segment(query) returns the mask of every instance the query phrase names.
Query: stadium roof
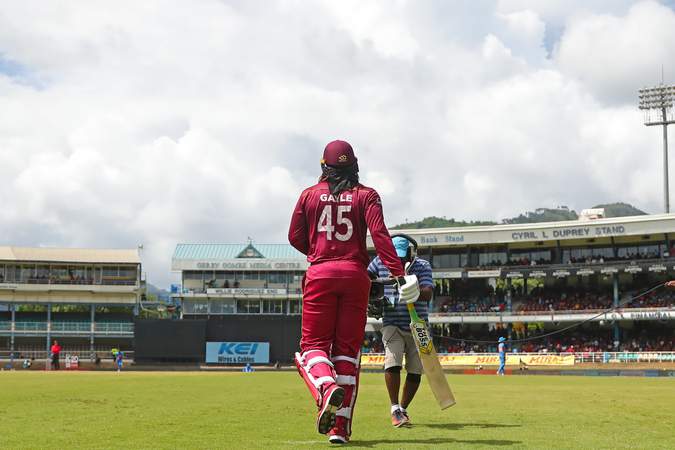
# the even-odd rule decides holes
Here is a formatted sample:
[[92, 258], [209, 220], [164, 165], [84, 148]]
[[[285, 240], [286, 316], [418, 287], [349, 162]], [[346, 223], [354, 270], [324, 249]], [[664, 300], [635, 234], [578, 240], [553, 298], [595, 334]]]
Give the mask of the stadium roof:
[[65, 248], [22, 247], [0, 246], [0, 261], [42, 262], [77, 263], [122, 263], [127, 264], [131, 263], [136, 264], [140, 263], [140, 257], [137, 249], [87, 249]]
[[[270, 259], [305, 259], [305, 256], [288, 244], [232, 244], [186, 243], [177, 245], [172, 259], [181, 260], [228, 260], [240, 258], [247, 258], [254, 257]], [[252, 249], [251, 255], [246, 254], [246, 249]]]
[[[664, 235], [670, 233], [675, 233], [675, 214], [660, 214], [586, 220], [580, 220], [519, 224], [509, 224], [489, 226], [451, 227], [443, 228], [409, 229], [389, 230], [392, 232], [408, 234], [417, 240], [421, 246], [459, 246], [489, 244], [504, 244], [513, 243], [569, 241], [583, 239], [616, 238], [625, 239], [632, 237], [651, 235]], [[368, 244], [372, 249], [372, 240], [369, 235]]]
[[568, 220], [548, 222], [519, 223], [515, 224], [482, 225], [461, 227], [424, 228], [412, 229], [400, 229], [390, 230], [391, 234], [397, 232], [416, 234], [423, 234], [427, 232], [472, 232], [524, 230], [535, 228], [565, 228], [570, 227], [612, 225], [630, 223], [665, 222], [675, 220], [675, 213], [673, 214], [652, 214], [607, 218], [585, 220], [581, 219], [577, 220]]

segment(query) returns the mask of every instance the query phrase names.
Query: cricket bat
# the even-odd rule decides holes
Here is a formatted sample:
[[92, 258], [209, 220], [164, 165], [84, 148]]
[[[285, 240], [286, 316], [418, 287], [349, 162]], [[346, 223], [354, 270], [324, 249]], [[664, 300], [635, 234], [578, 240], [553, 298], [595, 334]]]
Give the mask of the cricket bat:
[[415, 341], [427, 381], [439, 405], [442, 410], [454, 405], [456, 402], [441, 366], [426, 324], [424, 320], [419, 317], [412, 303], [408, 303], [407, 306], [411, 321], [410, 326], [414, 341]]

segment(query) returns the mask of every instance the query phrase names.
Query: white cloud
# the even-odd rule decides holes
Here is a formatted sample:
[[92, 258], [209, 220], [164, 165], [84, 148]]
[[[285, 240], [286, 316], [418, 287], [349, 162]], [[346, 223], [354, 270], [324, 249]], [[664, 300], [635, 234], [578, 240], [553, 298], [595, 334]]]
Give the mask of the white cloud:
[[358, 46], [363, 47], [371, 46], [378, 52], [386, 57], [402, 58], [408, 60], [413, 59], [419, 50], [418, 43], [410, 31], [405, 13], [406, 1], [374, 2], [364, 2], [357, 0], [346, 0], [339, 2], [328, 1], [324, 3], [335, 19], [337, 28], [347, 30]]
[[[187, 4], [167, 1], [53, 4], [33, 1], [14, 3], [0, 15], [0, 200], [0, 244], [132, 247], [144, 243], [143, 258], [151, 281], [166, 286], [171, 254], [176, 243], [194, 241], [243, 242], [248, 235], [260, 242], [284, 242], [291, 209], [301, 189], [317, 179], [322, 148], [331, 139], [344, 138], [355, 145], [364, 181], [381, 191], [389, 224], [433, 215], [472, 219], [500, 219], [535, 207], [567, 204], [578, 209], [602, 202], [624, 200], [653, 211], [660, 210], [659, 136], [643, 126], [635, 106], [614, 99], [633, 98], [638, 87], [654, 80], [647, 66], [672, 50], [672, 11], [654, 3], [613, 6], [598, 2], [560, 2], [547, 9], [539, 2], [360, 2], [243, 2], [214, 0]], [[541, 44], [548, 26], [565, 24], [554, 57], [548, 60]], [[613, 34], [624, 49], [611, 49]], [[3, 70], [2, 60], [21, 70]], [[648, 22], [650, 33], [636, 31]]]
[[531, 10], [523, 10], [514, 12], [498, 14], [498, 18], [502, 21], [505, 27], [504, 35], [509, 39], [507, 41], [512, 48], [516, 49], [518, 54], [525, 55], [531, 55], [535, 62], [544, 59], [546, 55], [544, 44], [545, 24], [536, 13]]
[[485, 65], [489, 67], [494, 75], [492, 77], [486, 76], [494, 80], [498, 80], [502, 79], [508, 75], [513, 75], [528, 70], [527, 64], [523, 59], [515, 57], [512, 52], [511, 48], [507, 47], [499, 38], [490, 33], [485, 39], [481, 50]]
[[546, 21], [556, 24], [563, 24], [571, 17], [595, 13], [618, 14], [623, 14], [637, 0], [585, 0], [581, 1], [559, 0], [548, 0], [544, 1], [536, 0], [498, 0], [496, 8], [500, 13], [510, 13], [528, 10], [535, 12]]
[[558, 66], [566, 74], [582, 82], [600, 98], [604, 101], [632, 103], [636, 102], [636, 89], [647, 84], [656, 84], [660, 79], [662, 65], [668, 66], [671, 77], [675, 73], [675, 69], [669, 67], [675, 54], [675, 11], [655, 2], [645, 1], [634, 5], [623, 17], [605, 14], [594, 14], [577, 17], [571, 21], [555, 53], [555, 58]]

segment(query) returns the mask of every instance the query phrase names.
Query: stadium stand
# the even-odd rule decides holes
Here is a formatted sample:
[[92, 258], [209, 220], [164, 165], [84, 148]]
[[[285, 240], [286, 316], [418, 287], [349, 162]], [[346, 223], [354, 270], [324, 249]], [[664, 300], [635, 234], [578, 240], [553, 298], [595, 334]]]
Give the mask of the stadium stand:
[[[536, 352], [554, 352], [573, 347], [607, 351], [623, 349], [673, 350], [672, 337], [675, 333], [675, 293], [661, 289], [627, 303], [632, 296], [675, 278], [675, 215], [665, 214], [580, 221], [402, 230], [418, 241], [418, 256], [431, 262], [434, 274], [434, 297], [430, 306], [430, 321], [435, 328], [440, 352], [487, 351], [492, 346], [464, 344], [443, 337], [497, 341], [497, 337], [532, 336], [585, 320], [592, 321], [577, 334], [567, 332], [557, 339], [530, 343], [527, 348]], [[369, 318], [369, 331], [378, 330], [378, 321]], [[374, 336], [369, 342], [378, 342]]]
[[0, 351], [15, 354], [45, 357], [54, 338], [58, 339], [65, 353], [79, 353], [88, 357], [95, 354], [107, 355], [112, 347], [132, 350], [134, 332], [133, 319], [138, 313], [139, 300], [144, 291], [145, 283], [141, 278], [141, 264], [138, 250], [32, 248], [20, 247], [0, 247]]

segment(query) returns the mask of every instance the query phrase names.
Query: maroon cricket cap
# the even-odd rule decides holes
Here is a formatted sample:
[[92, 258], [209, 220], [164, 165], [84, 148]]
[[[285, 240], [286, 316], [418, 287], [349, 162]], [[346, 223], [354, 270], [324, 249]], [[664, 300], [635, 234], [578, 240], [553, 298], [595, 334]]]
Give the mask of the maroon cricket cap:
[[357, 162], [357, 158], [355, 157], [354, 152], [350, 144], [345, 141], [340, 140], [336, 140], [331, 142], [325, 147], [322, 160], [323, 163], [329, 166], [338, 167], [344, 167], [349, 166]]

